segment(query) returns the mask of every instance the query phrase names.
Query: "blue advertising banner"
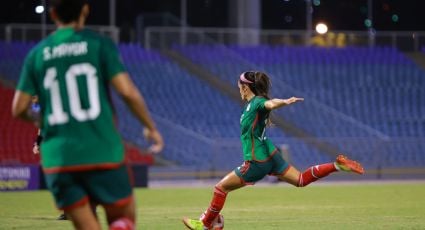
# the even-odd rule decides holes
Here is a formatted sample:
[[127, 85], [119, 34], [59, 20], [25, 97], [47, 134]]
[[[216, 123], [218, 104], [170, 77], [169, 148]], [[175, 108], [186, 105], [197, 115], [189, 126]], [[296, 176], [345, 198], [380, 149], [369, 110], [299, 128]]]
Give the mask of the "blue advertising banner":
[[9, 165], [0, 165], [0, 191], [5, 191], [28, 190], [34, 190], [39, 189], [40, 183], [40, 174], [39, 165], [13, 165], [7, 164]]

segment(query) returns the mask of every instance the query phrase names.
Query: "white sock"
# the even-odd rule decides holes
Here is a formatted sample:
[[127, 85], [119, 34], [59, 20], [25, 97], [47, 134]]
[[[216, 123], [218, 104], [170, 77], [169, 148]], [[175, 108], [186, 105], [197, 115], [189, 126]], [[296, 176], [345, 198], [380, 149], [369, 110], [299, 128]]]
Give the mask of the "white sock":
[[335, 161], [334, 164], [335, 168], [339, 171], [341, 171], [341, 169], [337, 163]]

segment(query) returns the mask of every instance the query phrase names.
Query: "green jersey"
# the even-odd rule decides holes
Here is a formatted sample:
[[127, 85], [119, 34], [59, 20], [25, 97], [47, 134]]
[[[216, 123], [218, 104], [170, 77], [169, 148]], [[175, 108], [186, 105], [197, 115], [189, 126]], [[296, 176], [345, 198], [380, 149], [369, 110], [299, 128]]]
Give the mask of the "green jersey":
[[255, 96], [244, 107], [243, 112], [240, 119], [241, 131], [241, 138], [244, 160], [264, 161], [271, 157], [274, 152], [276, 148], [272, 143], [265, 135], [265, 130], [267, 125], [267, 121], [269, 117], [270, 111], [265, 108], [265, 103], [267, 99], [263, 97]]
[[117, 48], [111, 40], [87, 29], [77, 31], [72, 28], [61, 28], [50, 35], [29, 52], [24, 63], [17, 89], [29, 94], [38, 96], [41, 109], [41, 128], [44, 139], [41, 145], [42, 166], [46, 172], [55, 172], [81, 170], [87, 170], [97, 168], [108, 168], [115, 167], [124, 161], [124, 150], [122, 142], [114, 123], [113, 112], [109, 98], [108, 82], [119, 73], [126, 71], [120, 59]]

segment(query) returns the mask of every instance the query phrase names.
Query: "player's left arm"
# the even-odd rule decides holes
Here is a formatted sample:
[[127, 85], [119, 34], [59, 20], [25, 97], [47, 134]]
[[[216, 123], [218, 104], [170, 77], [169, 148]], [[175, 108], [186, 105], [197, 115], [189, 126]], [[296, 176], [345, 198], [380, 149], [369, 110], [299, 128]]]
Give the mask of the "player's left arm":
[[21, 71], [19, 80], [14, 96], [12, 104], [12, 116], [16, 118], [20, 118], [29, 121], [33, 120], [29, 110], [32, 99], [32, 95], [39, 95], [36, 91], [35, 74], [34, 68], [35, 52], [33, 48], [26, 57]]
[[150, 113], [141, 92], [137, 89], [127, 72], [119, 73], [110, 81], [112, 85], [136, 117], [147, 129], [144, 130], [144, 134], [147, 139], [152, 141], [155, 143], [149, 148], [153, 153], [157, 153], [161, 151], [164, 147], [164, 143], [161, 135], [157, 129], [155, 123], [151, 117]]
[[277, 109], [281, 107], [289, 105], [300, 101], [304, 101], [304, 98], [293, 97], [286, 99], [282, 99], [276, 98], [268, 100], [264, 103], [264, 107], [268, 110], [272, 110]]
[[31, 121], [32, 119], [29, 112], [30, 105], [32, 101], [32, 95], [29, 94], [19, 90], [15, 91], [15, 92], [12, 104], [12, 116], [16, 118], [20, 118], [26, 120]]

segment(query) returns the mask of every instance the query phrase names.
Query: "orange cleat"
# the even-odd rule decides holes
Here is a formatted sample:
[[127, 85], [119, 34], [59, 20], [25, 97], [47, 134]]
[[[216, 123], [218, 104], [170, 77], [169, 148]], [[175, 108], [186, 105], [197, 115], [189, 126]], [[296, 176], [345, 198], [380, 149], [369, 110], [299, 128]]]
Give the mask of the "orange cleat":
[[336, 163], [339, 168], [343, 171], [350, 172], [354, 172], [358, 174], [364, 174], [364, 170], [361, 164], [355, 161], [350, 159], [347, 157], [343, 155], [338, 155], [336, 159]]

